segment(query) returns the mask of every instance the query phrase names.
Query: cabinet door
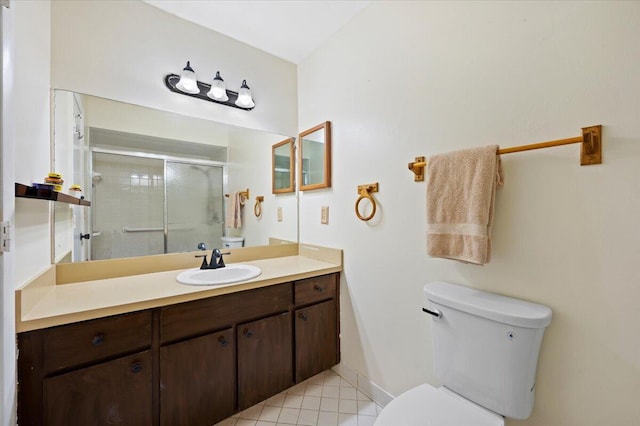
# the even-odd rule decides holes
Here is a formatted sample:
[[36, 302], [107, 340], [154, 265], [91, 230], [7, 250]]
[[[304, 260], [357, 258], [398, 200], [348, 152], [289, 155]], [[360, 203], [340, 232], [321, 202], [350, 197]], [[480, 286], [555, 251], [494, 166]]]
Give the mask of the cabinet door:
[[235, 394], [234, 335], [231, 328], [225, 330], [160, 348], [160, 424], [169, 426], [173, 425], [208, 426], [216, 423], [232, 415], [235, 408]]
[[44, 425], [82, 425], [150, 425], [152, 421], [152, 367], [150, 351], [143, 352], [57, 376], [45, 379], [43, 385], [44, 407]]
[[301, 309], [295, 310], [295, 347], [296, 383], [304, 380], [337, 364], [337, 349], [338, 345], [337, 316], [335, 299]]
[[293, 385], [292, 326], [290, 313], [284, 313], [260, 320], [239, 325], [237, 330], [238, 366], [238, 410], [245, 409]]

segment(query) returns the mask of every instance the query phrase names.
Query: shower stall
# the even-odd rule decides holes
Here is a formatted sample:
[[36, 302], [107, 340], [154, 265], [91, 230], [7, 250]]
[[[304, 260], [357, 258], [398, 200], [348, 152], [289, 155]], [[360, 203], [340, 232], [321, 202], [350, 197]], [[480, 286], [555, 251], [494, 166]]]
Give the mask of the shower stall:
[[208, 248], [220, 246], [224, 228], [224, 182], [226, 174], [225, 164], [221, 162], [94, 148], [92, 155], [91, 259], [95, 260], [180, 252], [197, 250], [199, 243], [204, 242]]

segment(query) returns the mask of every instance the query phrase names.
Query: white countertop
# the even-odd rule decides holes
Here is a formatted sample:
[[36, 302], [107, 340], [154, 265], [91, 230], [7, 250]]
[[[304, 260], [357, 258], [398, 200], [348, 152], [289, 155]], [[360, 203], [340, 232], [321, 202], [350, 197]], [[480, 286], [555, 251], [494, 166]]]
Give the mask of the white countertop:
[[31, 330], [167, 305], [266, 286], [341, 271], [343, 266], [299, 255], [241, 262], [259, 267], [262, 272], [258, 277], [243, 282], [217, 286], [194, 286], [181, 284], [176, 281], [176, 276], [185, 269], [79, 282], [68, 284], [27, 287], [21, 290], [21, 299], [29, 298], [29, 303], [21, 303], [16, 326], [18, 332]]

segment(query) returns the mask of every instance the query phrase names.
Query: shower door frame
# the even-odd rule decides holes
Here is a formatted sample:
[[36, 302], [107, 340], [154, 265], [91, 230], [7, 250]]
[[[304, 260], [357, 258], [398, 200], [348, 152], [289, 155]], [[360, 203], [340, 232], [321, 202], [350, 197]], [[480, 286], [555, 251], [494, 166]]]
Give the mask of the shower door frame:
[[[163, 161], [163, 234], [164, 254], [167, 254], [168, 248], [168, 211], [167, 188], [166, 178], [167, 172], [167, 162], [175, 162], [192, 165], [198, 165], [220, 167], [222, 168], [222, 178], [223, 194], [228, 193], [228, 169], [229, 163], [217, 161], [175, 156], [134, 151], [121, 150], [99, 147], [91, 147], [90, 151], [89, 168], [89, 175], [93, 177], [94, 165], [94, 153], [98, 153], [150, 159], [157, 159]], [[94, 233], [93, 213], [89, 215], [89, 225], [90, 235]], [[91, 240], [89, 240], [89, 260], [94, 260], [92, 254]], [[89, 199], [94, 200], [93, 187], [93, 183], [90, 187]], [[226, 201], [223, 195], [223, 216]], [[222, 225], [222, 235], [224, 235], [224, 230], [225, 224], [223, 220]]]

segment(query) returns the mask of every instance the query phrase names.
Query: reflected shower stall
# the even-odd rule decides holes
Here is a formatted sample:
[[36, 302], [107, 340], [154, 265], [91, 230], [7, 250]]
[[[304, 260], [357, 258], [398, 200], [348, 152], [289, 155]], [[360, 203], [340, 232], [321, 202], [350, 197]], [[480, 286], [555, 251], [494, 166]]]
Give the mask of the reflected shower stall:
[[211, 161], [171, 158], [154, 155], [98, 149], [93, 149], [92, 154], [92, 219], [91, 259], [106, 259], [190, 251], [197, 250], [198, 243], [203, 242], [210, 248], [219, 246], [224, 229], [224, 192], [223, 185], [225, 172], [223, 164]]

